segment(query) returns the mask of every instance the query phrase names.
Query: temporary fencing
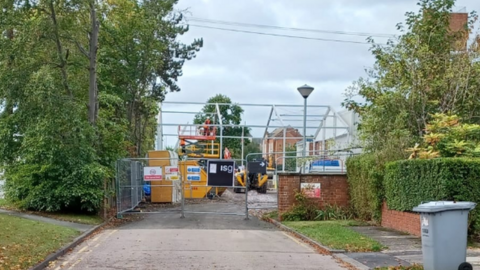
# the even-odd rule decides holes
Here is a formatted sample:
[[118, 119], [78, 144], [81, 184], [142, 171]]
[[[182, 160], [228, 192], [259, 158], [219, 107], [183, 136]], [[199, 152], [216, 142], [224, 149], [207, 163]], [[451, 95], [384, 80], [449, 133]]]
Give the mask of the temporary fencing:
[[178, 158], [167, 157], [169, 158], [131, 158], [121, 159], [117, 161], [116, 172], [117, 216], [121, 216], [121, 214], [129, 211], [133, 211], [138, 207], [140, 203], [148, 198], [153, 202], [180, 202], [182, 197], [181, 192], [182, 192], [181, 177], [178, 173]]
[[[181, 166], [182, 173], [185, 177], [184, 186], [184, 201], [182, 213], [199, 214], [243, 215], [249, 218], [245, 204], [246, 199], [242, 196], [238, 196], [232, 191], [243, 187], [235, 184], [235, 174], [238, 168], [237, 161], [232, 159], [223, 160], [215, 159], [187, 158], [185, 162], [185, 166]], [[208, 164], [218, 164], [228, 163], [231, 165], [222, 165], [219, 167], [226, 166], [227, 170], [220, 180], [220, 184], [214, 184], [213, 181], [209, 181], [209, 177], [213, 179], [215, 173], [211, 169], [207, 168]], [[198, 167], [199, 171], [196, 178], [192, 171]]]
[[[139, 206], [142, 202], [163, 203], [172, 203], [174, 206], [156, 212], [167, 212], [178, 211], [184, 218], [186, 213], [195, 214], [245, 215], [248, 220], [247, 208], [245, 206], [246, 196], [236, 196], [231, 190], [244, 187], [234, 185], [236, 168], [234, 160], [223, 160], [186, 158], [182, 160], [172, 157], [168, 158], [132, 158], [117, 160], [116, 182], [117, 216], [121, 217], [124, 212], [139, 212]], [[231, 178], [230, 184], [212, 184], [208, 182], [208, 175], [207, 163], [216, 163], [222, 163], [229, 162], [233, 165], [228, 166], [228, 172]], [[151, 211], [143, 211], [140, 213], [151, 213]]]

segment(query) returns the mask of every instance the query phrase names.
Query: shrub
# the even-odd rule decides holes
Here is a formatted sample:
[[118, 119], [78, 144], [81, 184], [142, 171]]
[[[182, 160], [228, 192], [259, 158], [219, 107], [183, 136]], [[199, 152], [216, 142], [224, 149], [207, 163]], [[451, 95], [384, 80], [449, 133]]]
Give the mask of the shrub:
[[[411, 211], [416, 206], [425, 201], [442, 200], [469, 201], [478, 202], [480, 199], [480, 160], [472, 158], [440, 158], [436, 159], [418, 159], [398, 161], [387, 164], [384, 183], [385, 189], [385, 197], [389, 209], [401, 211]], [[480, 221], [477, 208], [470, 215], [471, 220], [470, 233], [480, 230]]]
[[282, 220], [287, 221], [307, 221], [314, 220], [317, 215], [318, 206], [316, 202], [310, 198], [306, 196], [303, 192], [295, 192], [295, 199], [296, 203], [293, 206], [291, 210], [286, 212], [282, 214]]
[[[25, 121], [30, 121], [30, 126], [23, 131], [14, 150], [13, 158], [7, 159], [3, 157], [5, 165], [5, 195], [8, 200], [18, 205], [23, 209], [38, 211], [75, 211], [98, 212], [103, 198], [103, 180], [114, 171], [99, 162], [99, 156], [97, 150], [104, 145], [91, 143], [98, 141], [99, 137], [95, 134], [95, 130], [82, 116], [83, 108], [73, 102], [62, 99], [50, 107], [42, 110], [41, 104], [29, 103], [32, 111], [25, 116]], [[48, 96], [38, 95], [40, 101], [49, 102]], [[6, 149], [5, 142], [1, 142], [0, 148]], [[34, 114], [43, 115], [37, 119]], [[106, 153], [103, 157], [109, 157]]]
[[302, 192], [296, 192], [295, 197], [296, 202], [290, 211], [285, 212], [281, 216], [283, 221], [313, 221], [336, 220], [346, 220], [351, 219], [354, 217], [350, 210], [339, 206], [333, 205], [328, 205], [320, 206], [316, 200], [316, 199], [308, 197]]
[[480, 157], [480, 125], [474, 124], [461, 123], [460, 117], [454, 115], [438, 114], [431, 115], [433, 119], [426, 125], [425, 133], [423, 137], [423, 147], [418, 143], [412, 148], [407, 149], [407, 151], [412, 153], [410, 159], [416, 158], [425, 159], [440, 157]]
[[383, 196], [383, 188], [382, 184], [383, 178], [383, 166], [377, 162], [376, 156], [373, 154], [364, 154], [348, 158], [346, 163], [350, 197], [350, 203], [353, 211], [356, 216], [364, 220], [374, 220], [379, 221], [381, 217], [381, 208]]
[[328, 220], [349, 220], [354, 218], [354, 215], [350, 209], [342, 207], [335, 205], [330, 205], [326, 204], [323, 208], [317, 210], [317, 215], [314, 220], [321, 220], [319, 221]]

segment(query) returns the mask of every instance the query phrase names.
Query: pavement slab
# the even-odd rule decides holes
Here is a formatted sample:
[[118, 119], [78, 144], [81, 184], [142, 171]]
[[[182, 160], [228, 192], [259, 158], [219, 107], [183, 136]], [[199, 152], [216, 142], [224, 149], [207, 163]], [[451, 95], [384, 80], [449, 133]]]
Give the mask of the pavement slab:
[[371, 252], [369, 253], [346, 253], [347, 256], [351, 258], [356, 260], [366, 266], [372, 269], [377, 267], [400, 266], [400, 265], [405, 266], [412, 266], [409, 262], [393, 256], [379, 252]]
[[421, 239], [418, 237], [402, 233], [392, 230], [381, 227], [371, 226], [359, 226], [357, 227], [349, 227], [353, 230], [370, 237], [385, 246], [387, 246], [389, 251], [416, 251], [421, 250]]
[[[351, 229], [370, 237], [375, 240], [388, 247], [389, 248], [381, 252], [363, 253], [346, 253], [345, 255], [361, 263], [370, 269], [383, 266], [397, 266], [399, 265], [406, 266], [423, 263], [423, 256], [422, 251], [421, 238], [386, 228], [374, 226], [359, 226], [357, 227], [350, 227]], [[471, 263], [474, 270], [480, 270], [480, 249], [467, 249], [467, 261]]]

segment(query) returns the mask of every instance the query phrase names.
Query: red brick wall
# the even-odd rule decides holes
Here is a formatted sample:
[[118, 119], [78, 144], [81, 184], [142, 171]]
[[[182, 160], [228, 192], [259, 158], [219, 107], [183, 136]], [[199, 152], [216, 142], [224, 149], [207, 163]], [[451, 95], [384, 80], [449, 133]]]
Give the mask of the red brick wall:
[[464, 30], [468, 22], [468, 13], [451, 13], [450, 16], [450, 31], [453, 32], [462, 32], [462, 35], [458, 37], [460, 38], [453, 44], [455, 50], [465, 50], [467, 47], [467, 41], [469, 37], [468, 31]]
[[[283, 135], [284, 135], [282, 130], [276, 137], [267, 138], [263, 140], [263, 144], [267, 145], [266, 149], [266, 153], [263, 153], [267, 156], [272, 155], [274, 163], [280, 165], [283, 163], [282, 154], [271, 154], [269, 148], [270, 141], [273, 143], [273, 147], [272, 151], [277, 153], [279, 152], [283, 152], [283, 141], [284, 143]], [[287, 128], [285, 134], [285, 146], [287, 149], [288, 145], [294, 145], [303, 139], [298, 138], [303, 136], [295, 129], [291, 128]]]
[[384, 201], [382, 208], [382, 220], [381, 225], [384, 227], [394, 229], [400, 231], [409, 233], [417, 236], [421, 236], [420, 215], [415, 213], [405, 212], [393, 210], [389, 210], [387, 205]]
[[344, 174], [307, 174], [303, 175], [298, 173], [278, 173], [278, 212], [281, 214], [289, 210], [293, 205], [295, 201], [295, 192], [300, 190], [301, 183], [320, 183], [321, 191], [320, 198], [315, 198], [320, 206], [326, 204], [342, 206], [348, 206], [349, 202], [348, 187], [347, 176]]
[[468, 13], [451, 13], [450, 16], [450, 30], [454, 32], [459, 31], [464, 31], [466, 26], [468, 22]]

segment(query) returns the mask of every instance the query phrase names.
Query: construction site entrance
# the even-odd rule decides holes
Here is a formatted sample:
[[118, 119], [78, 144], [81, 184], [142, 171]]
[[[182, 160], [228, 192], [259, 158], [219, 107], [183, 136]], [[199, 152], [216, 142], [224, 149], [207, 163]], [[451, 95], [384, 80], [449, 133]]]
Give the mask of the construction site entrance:
[[258, 195], [269, 196], [270, 203], [276, 200], [276, 193], [271, 191], [267, 194], [257, 194], [257, 191], [244, 192], [245, 187], [238, 184], [236, 178], [240, 177], [234, 160], [208, 160], [205, 164], [204, 160], [196, 159], [179, 160], [175, 153], [171, 151], [151, 151], [148, 158], [136, 159], [122, 159], [117, 161], [117, 217], [121, 218], [126, 213], [178, 213], [179, 218], [189, 214], [214, 214], [243, 216], [249, 220], [249, 209], [253, 203], [261, 203], [266, 200]]
[[117, 161], [117, 173], [116, 177], [117, 191], [117, 217], [121, 217], [127, 213], [178, 213], [180, 218], [188, 214], [215, 214], [244, 216], [248, 219], [249, 201], [248, 197], [252, 192], [241, 192], [245, 187], [237, 184], [238, 166], [234, 160], [208, 159], [210, 160], [179, 158], [174, 151], [150, 151], [147, 158], [123, 159]]
[[[160, 109], [155, 150], [149, 151], [145, 158], [122, 159], [117, 162], [117, 215], [121, 216], [126, 213], [176, 212], [181, 218], [188, 214], [219, 214], [244, 216], [249, 219], [249, 211], [264, 210], [272, 211], [278, 208], [277, 180], [276, 172], [295, 172], [344, 171], [346, 155], [330, 154], [345, 151], [350, 156], [356, 116], [343, 112], [337, 113], [332, 107], [325, 105], [308, 105], [308, 115], [303, 105], [242, 104], [187, 102], [162, 102]], [[254, 108], [253, 113], [246, 109], [244, 115], [253, 121], [265, 121], [264, 124], [254, 123], [237, 124], [226, 121], [225, 113], [239, 108]], [[188, 124], [188, 120], [179, 120], [178, 115], [194, 115], [194, 124]], [[166, 145], [169, 137], [174, 137], [174, 144]], [[303, 122], [303, 125], [287, 123], [296, 121]], [[166, 123], [164, 119], [178, 121]], [[300, 128], [307, 134], [300, 134]], [[265, 113], [261, 113], [261, 109], [266, 109]], [[167, 113], [175, 115], [166, 117]], [[273, 125], [273, 121], [281, 124]], [[181, 110], [188, 107], [189, 111]]]

